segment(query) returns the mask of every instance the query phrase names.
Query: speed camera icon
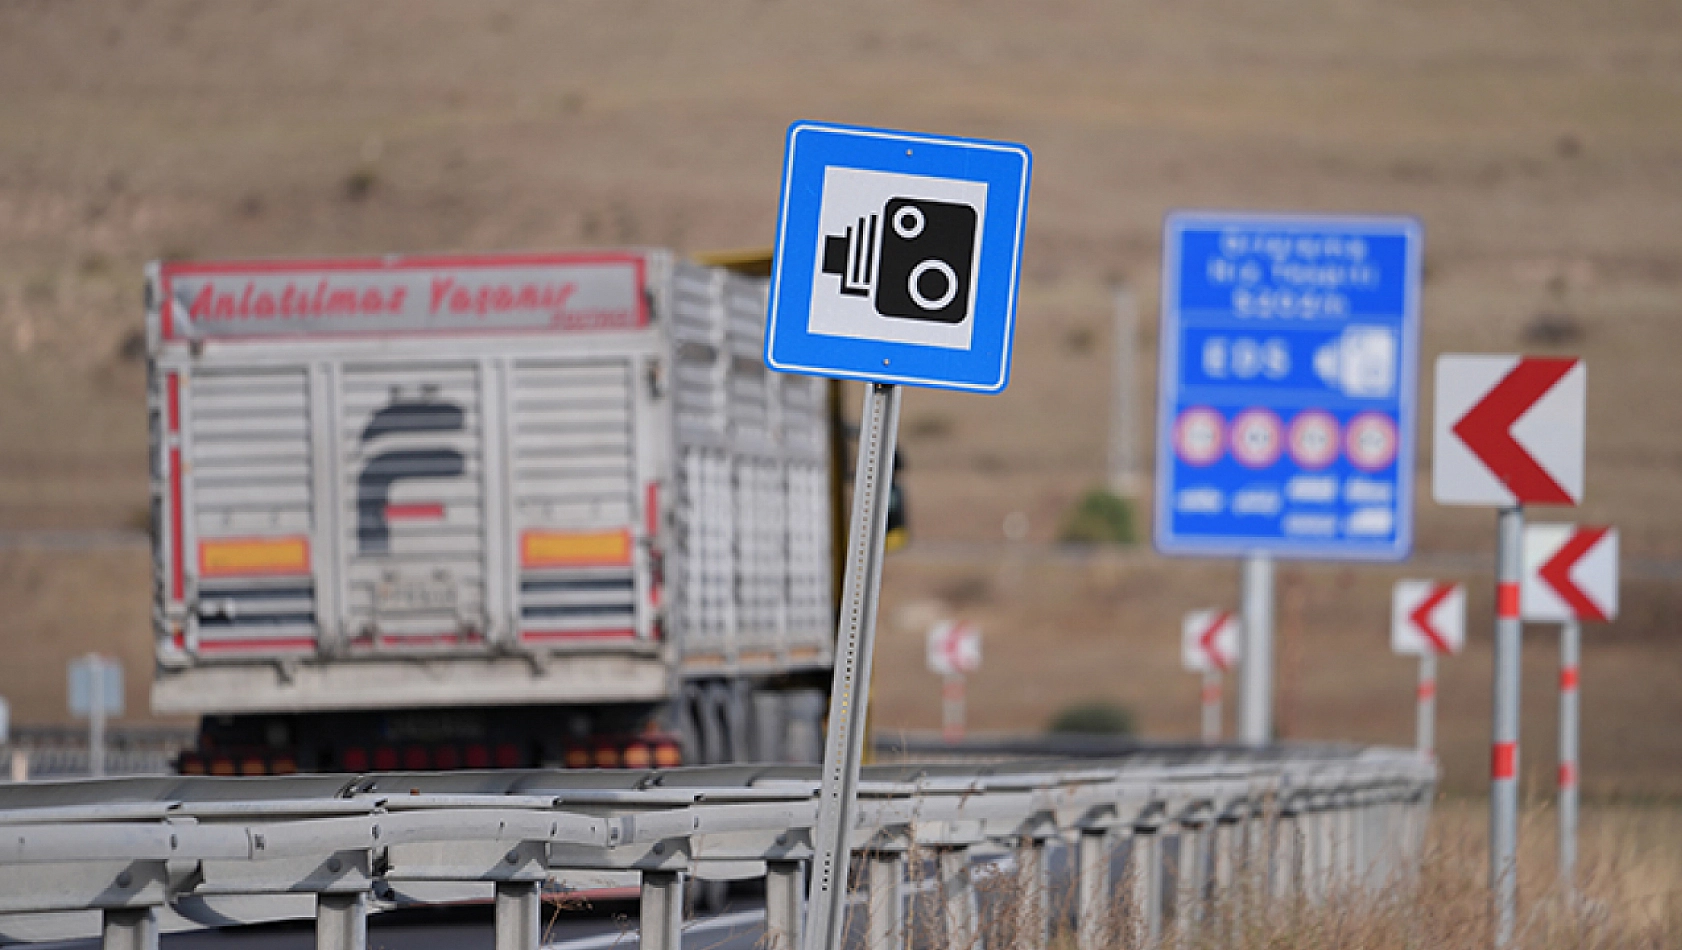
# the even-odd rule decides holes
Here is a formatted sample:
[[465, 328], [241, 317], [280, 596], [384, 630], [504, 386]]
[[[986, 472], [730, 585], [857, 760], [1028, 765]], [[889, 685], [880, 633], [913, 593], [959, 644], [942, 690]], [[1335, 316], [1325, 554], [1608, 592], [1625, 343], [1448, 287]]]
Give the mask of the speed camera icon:
[[881, 212], [863, 217], [840, 234], [825, 236], [822, 271], [837, 278], [841, 294], [871, 297], [876, 312], [884, 317], [958, 323], [970, 317], [977, 211], [970, 205], [900, 196], [890, 199]]
[[833, 168], [826, 173], [823, 210], [812, 297], [812, 332], [962, 349], [971, 346], [977, 263], [983, 228], [987, 185], [981, 182]]

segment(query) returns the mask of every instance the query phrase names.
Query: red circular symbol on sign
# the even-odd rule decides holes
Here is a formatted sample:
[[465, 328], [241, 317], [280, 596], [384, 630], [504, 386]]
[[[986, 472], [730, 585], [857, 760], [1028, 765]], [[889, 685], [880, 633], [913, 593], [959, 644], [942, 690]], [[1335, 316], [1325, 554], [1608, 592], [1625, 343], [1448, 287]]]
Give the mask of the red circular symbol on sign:
[[1345, 450], [1353, 466], [1364, 471], [1375, 472], [1386, 468], [1395, 460], [1399, 443], [1396, 425], [1388, 416], [1377, 412], [1366, 412], [1353, 417], [1347, 429]]
[[1221, 457], [1224, 437], [1224, 420], [1216, 410], [1203, 407], [1194, 407], [1184, 411], [1176, 422], [1173, 435], [1176, 452], [1183, 461], [1192, 466], [1206, 466], [1214, 463]]
[[1313, 470], [1324, 468], [1335, 460], [1339, 451], [1339, 428], [1334, 416], [1321, 410], [1307, 410], [1297, 415], [1290, 424], [1288, 436], [1289, 451], [1294, 461], [1303, 468]]
[[1240, 413], [1233, 422], [1231, 440], [1233, 454], [1239, 462], [1247, 467], [1259, 469], [1270, 466], [1280, 458], [1283, 448], [1283, 427], [1279, 417], [1269, 410], [1261, 408], [1252, 408]]

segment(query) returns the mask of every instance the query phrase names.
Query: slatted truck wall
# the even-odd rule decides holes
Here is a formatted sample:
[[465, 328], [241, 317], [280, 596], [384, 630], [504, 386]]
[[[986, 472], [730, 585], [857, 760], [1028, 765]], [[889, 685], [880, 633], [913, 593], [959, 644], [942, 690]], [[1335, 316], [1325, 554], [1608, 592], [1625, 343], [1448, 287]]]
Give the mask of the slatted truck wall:
[[160, 712], [215, 716], [662, 703], [681, 693], [686, 679], [722, 677], [731, 683], [828, 668], [832, 635], [826, 442], [820, 382], [768, 373], [757, 358], [765, 305], [764, 282], [677, 261], [659, 250], [606, 253], [330, 261], [154, 264], [148, 269], [158, 663], [152, 704]]

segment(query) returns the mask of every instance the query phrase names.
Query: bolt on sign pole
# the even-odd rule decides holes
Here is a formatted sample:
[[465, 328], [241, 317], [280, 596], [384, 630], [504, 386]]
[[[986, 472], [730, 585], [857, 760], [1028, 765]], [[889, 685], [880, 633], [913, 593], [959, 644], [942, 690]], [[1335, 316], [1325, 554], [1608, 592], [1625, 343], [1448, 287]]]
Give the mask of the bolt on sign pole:
[[1217, 743], [1221, 737], [1222, 691], [1222, 672], [1217, 668], [1212, 667], [1204, 671], [1201, 689], [1201, 727], [1202, 741], [1207, 744]]
[[1568, 894], [1574, 890], [1574, 871], [1577, 855], [1579, 731], [1579, 675], [1581, 627], [1577, 620], [1570, 620], [1560, 626], [1561, 642], [1558, 787], [1559, 803], [1559, 869], [1561, 881]]
[[1436, 673], [1437, 657], [1434, 651], [1420, 654], [1417, 692], [1416, 726], [1416, 746], [1419, 752], [1435, 759], [1434, 736], [1435, 731]]
[[1265, 553], [1251, 553], [1244, 559], [1241, 592], [1243, 645], [1241, 649], [1238, 739], [1247, 746], [1266, 745], [1272, 741], [1272, 659], [1274, 604], [1274, 566], [1272, 558]]
[[1520, 615], [1520, 584], [1522, 572], [1523, 509], [1516, 506], [1501, 510], [1498, 517], [1497, 580], [1497, 614], [1495, 624], [1494, 699], [1491, 762], [1490, 825], [1490, 884], [1494, 900], [1496, 947], [1506, 947], [1512, 943], [1515, 923], [1517, 882], [1518, 774], [1522, 621]]

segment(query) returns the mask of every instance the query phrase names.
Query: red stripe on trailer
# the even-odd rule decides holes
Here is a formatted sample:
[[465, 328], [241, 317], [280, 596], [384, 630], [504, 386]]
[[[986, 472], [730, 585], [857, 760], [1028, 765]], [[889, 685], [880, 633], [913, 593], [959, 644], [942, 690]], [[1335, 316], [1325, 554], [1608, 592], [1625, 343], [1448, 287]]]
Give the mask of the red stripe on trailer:
[[1516, 582], [1502, 582], [1498, 584], [1497, 597], [1497, 616], [1503, 619], [1516, 619], [1520, 617], [1520, 585]]
[[206, 640], [201, 637], [199, 644], [200, 652], [274, 651], [283, 650], [313, 650], [316, 646], [316, 641], [310, 637], [264, 638], [229, 640]]
[[1512, 780], [1516, 774], [1517, 746], [1512, 742], [1498, 742], [1493, 745], [1492, 753], [1491, 776], [1493, 780]]
[[1576, 767], [1574, 763], [1564, 762], [1559, 764], [1557, 780], [1559, 788], [1566, 789], [1574, 787], [1577, 781]]
[[1426, 681], [1419, 684], [1417, 688], [1417, 698], [1422, 701], [1434, 698], [1436, 691], [1436, 686], [1435, 681]]
[[530, 641], [579, 640], [604, 639], [622, 639], [635, 638], [637, 632], [631, 628], [616, 628], [614, 629], [588, 630], [560, 630], [556, 631], [528, 630], [520, 631], [521, 640]]
[[445, 516], [445, 506], [441, 503], [411, 503], [409, 504], [388, 504], [385, 509], [385, 517], [389, 520], [442, 520]]
[[1579, 674], [1578, 668], [1574, 666], [1568, 666], [1561, 669], [1560, 674], [1560, 688], [1562, 692], [1571, 692], [1578, 690]]
[[645, 515], [647, 536], [651, 540], [659, 534], [660, 521], [659, 504], [659, 487], [657, 482], [650, 482], [646, 485], [645, 494]]
[[176, 601], [184, 600], [185, 589], [185, 568], [182, 455], [179, 443], [181, 417], [180, 406], [180, 377], [178, 373], [169, 373], [166, 382], [166, 410], [168, 441], [172, 443], [169, 450], [171, 522], [170, 526], [172, 579], [171, 584], [172, 598]]

